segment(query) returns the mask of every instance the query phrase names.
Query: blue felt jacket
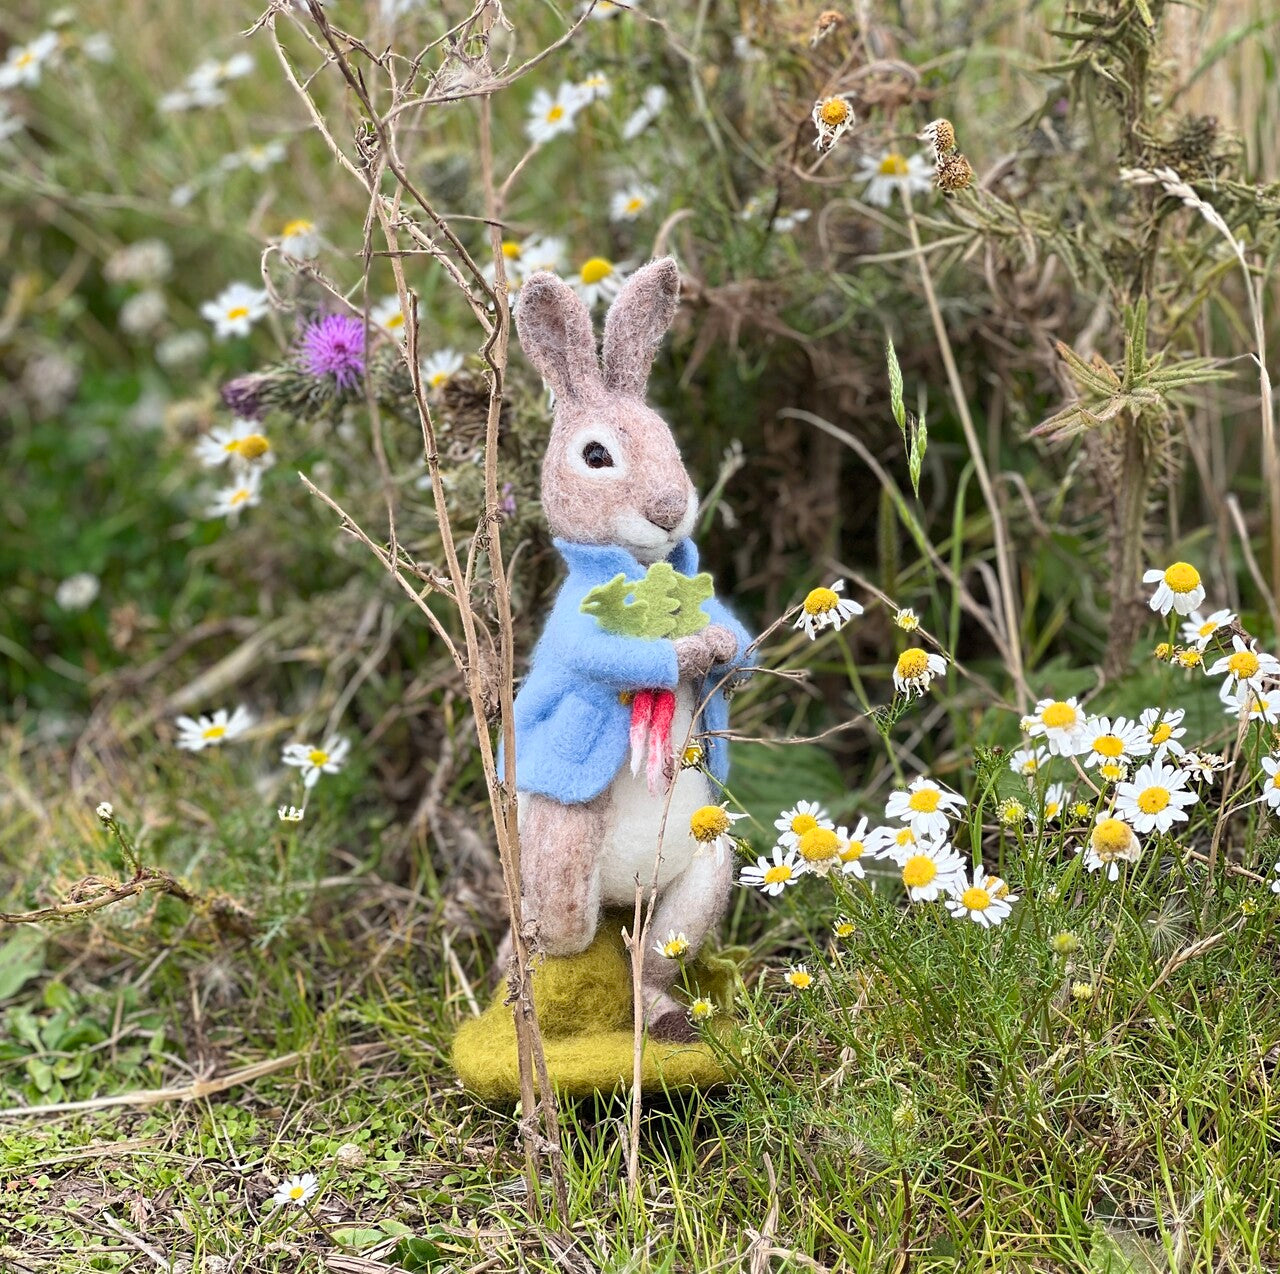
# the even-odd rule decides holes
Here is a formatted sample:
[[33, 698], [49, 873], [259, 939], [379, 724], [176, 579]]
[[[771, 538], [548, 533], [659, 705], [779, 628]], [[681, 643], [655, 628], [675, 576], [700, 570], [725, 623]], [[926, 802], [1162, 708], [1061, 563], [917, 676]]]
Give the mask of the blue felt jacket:
[[[565, 805], [586, 802], [606, 789], [629, 756], [630, 693], [645, 689], [676, 689], [679, 674], [672, 640], [635, 638], [605, 632], [594, 617], [579, 610], [586, 593], [620, 574], [639, 580], [647, 569], [622, 547], [586, 545], [558, 539], [554, 542], [569, 568], [514, 704], [517, 789], [543, 794]], [[711, 621], [733, 632], [738, 644], [731, 667], [740, 666], [752, 638], [715, 596], [701, 603]], [[728, 709], [723, 690], [712, 695], [694, 729], [719, 732], [727, 727]], [[727, 740], [712, 737], [702, 740], [710, 773], [722, 783], [728, 775]], [[693, 576], [698, 570], [698, 552], [691, 539], [684, 539], [666, 559], [680, 573]], [[727, 666], [716, 666], [697, 692], [699, 703], [725, 675]]]

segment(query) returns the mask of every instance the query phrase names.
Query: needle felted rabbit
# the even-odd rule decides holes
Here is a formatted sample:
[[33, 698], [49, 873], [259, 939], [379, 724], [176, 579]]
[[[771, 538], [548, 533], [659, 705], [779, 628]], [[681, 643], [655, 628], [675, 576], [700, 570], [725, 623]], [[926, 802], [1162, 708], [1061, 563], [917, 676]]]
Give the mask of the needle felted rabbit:
[[[642, 400], [650, 366], [678, 305], [680, 275], [674, 259], [662, 258], [640, 269], [623, 285], [606, 318], [601, 361], [588, 308], [573, 290], [553, 274], [535, 273], [524, 282], [514, 317], [523, 351], [555, 393], [555, 416], [541, 477], [545, 516], [569, 570], [515, 702], [516, 765], [525, 921], [548, 956], [576, 954], [591, 944], [604, 906], [633, 906], [638, 879], [648, 891], [662, 838], [652, 934], [685, 933], [690, 957], [723, 914], [732, 880], [732, 855], [700, 846], [690, 832], [691, 814], [719, 798], [705, 774], [674, 757], [690, 732], [724, 730], [729, 709], [718, 684], [742, 662], [751, 638], [713, 594], [700, 602], [699, 631], [673, 639], [611, 632], [582, 603], [610, 581], [622, 592], [660, 562], [687, 578], [697, 572], [697, 551], [690, 537], [699, 503], [667, 423]], [[689, 1038], [688, 1016], [668, 993], [678, 964], [650, 951], [645, 957], [643, 991], [646, 1020], [655, 1039]], [[701, 738], [706, 770], [722, 783], [728, 770], [725, 739]]]

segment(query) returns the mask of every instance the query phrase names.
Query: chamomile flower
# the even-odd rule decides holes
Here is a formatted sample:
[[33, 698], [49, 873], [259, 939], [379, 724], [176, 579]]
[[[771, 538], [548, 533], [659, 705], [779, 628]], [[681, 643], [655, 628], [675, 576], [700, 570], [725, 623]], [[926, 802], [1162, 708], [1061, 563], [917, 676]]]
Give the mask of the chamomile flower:
[[1027, 778], [1032, 778], [1049, 762], [1050, 754], [1047, 748], [1040, 746], [1029, 748], [1024, 748], [1014, 751], [1009, 758], [1009, 764], [1012, 772]]
[[905, 859], [915, 852], [922, 842], [910, 827], [881, 826], [868, 833], [865, 839], [865, 852], [872, 857], [886, 857], [901, 866]]
[[1086, 870], [1092, 872], [1105, 868], [1109, 881], [1115, 881], [1119, 874], [1119, 863], [1123, 861], [1133, 862], [1138, 860], [1141, 854], [1141, 844], [1132, 826], [1121, 818], [1104, 811], [1099, 812], [1087, 846], [1084, 851], [1083, 862]]
[[816, 827], [832, 828], [834, 825], [827, 813], [817, 802], [802, 800], [790, 809], [783, 811], [775, 821], [774, 825], [780, 834], [778, 838], [780, 844], [791, 849], [797, 845], [801, 836]]
[[864, 608], [858, 603], [838, 595], [844, 591], [845, 581], [839, 578], [830, 587], [818, 587], [809, 592], [802, 603], [800, 616], [792, 627], [798, 629], [803, 628], [811, 640], [815, 639], [820, 632], [828, 627], [838, 631], [850, 619], [862, 614]]
[[1018, 827], [1024, 824], [1028, 818], [1028, 811], [1025, 805], [1016, 798], [1010, 797], [1003, 800], [998, 804], [996, 812], [998, 821], [1005, 827]]
[[895, 615], [894, 622], [897, 627], [906, 632], [914, 632], [919, 629], [920, 621], [915, 611], [911, 608], [900, 608]]
[[962, 873], [949, 890], [950, 895], [945, 902], [947, 909], [957, 919], [967, 918], [983, 927], [993, 927], [1002, 923], [1010, 914], [1012, 905], [1019, 897], [1010, 893], [1005, 882], [998, 877], [988, 875], [982, 865], [978, 864], [974, 868], [972, 881], [967, 880]]
[[545, 88], [539, 88], [532, 98], [526, 123], [526, 133], [532, 143], [543, 144], [562, 134], [573, 131], [576, 115], [585, 103], [576, 87], [566, 82], [561, 84], [554, 95]]
[[279, 1185], [273, 1197], [273, 1205], [280, 1206], [291, 1204], [300, 1207], [304, 1206], [316, 1192], [318, 1188], [318, 1181], [315, 1175], [308, 1172], [288, 1179]]
[[1198, 646], [1176, 648], [1172, 656], [1172, 661], [1184, 670], [1191, 671], [1198, 669], [1204, 672], [1204, 653]]
[[696, 1023], [706, 1022], [716, 1013], [715, 1005], [709, 998], [700, 996], [691, 1001], [689, 1011], [691, 1019]]
[[309, 789], [315, 785], [323, 774], [336, 774], [340, 771], [350, 750], [350, 742], [344, 737], [332, 734], [321, 747], [303, 743], [292, 743], [285, 746], [282, 755], [284, 764], [299, 768], [305, 787]]
[[437, 390], [462, 368], [464, 360], [460, 353], [452, 349], [445, 349], [436, 351], [423, 361], [420, 368], [422, 381], [431, 390]]
[[933, 678], [946, 672], [947, 659], [940, 654], [926, 652], [922, 647], [910, 647], [902, 652], [896, 662], [893, 674], [894, 691], [910, 697], [914, 694], [922, 696], [927, 692]]
[[907, 158], [895, 151], [889, 151], [878, 157], [863, 156], [860, 161], [860, 170], [855, 177], [867, 183], [863, 197], [868, 204], [884, 208], [891, 206], [901, 190], [910, 194], [927, 194], [933, 187], [934, 172], [932, 163], [924, 154], [916, 153]]
[[628, 116], [623, 125], [621, 135], [623, 140], [628, 141], [633, 140], [649, 127], [665, 107], [669, 98], [669, 93], [662, 85], [654, 84], [646, 87], [642, 95], [640, 105]]
[[1280, 895], [1280, 862], [1277, 862], [1273, 870], [1277, 875], [1277, 879], [1272, 881], [1270, 887], [1271, 891]]
[[653, 204], [658, 192], [654, 186], [644, 183], [637, 183], [616, 192], [612, 195], [610, 203], [610, 220], [615, 221], [635, 221]]
[[201, 315], [214, 325], [215, 338], [220, 340], [230, 336], [248, 336], [255, 322], [267, 314], [269, 307], [267, 291], [237, 281], [228, 286], [215, 298], [202, 304], [200, 308]]
[[831, 827], [817, 826], [803, 833], [796, 842], [795, 849], [799, 856], [799, 870], [809, 874], [826, 875], [841, 865], [840, 854], [845, 845], [837, 831]]
[[1104, 716], [1088, 718], [1082, 738], [1080, 752], [1085, 754], [1085, 767], [1101, 766], [1110, 763], [1120, 763], [1149, 754], [1152, 749], [1148, 731], [1140, 724], [1119, 716], [1113, 720]]
[[78, 572], [62, 580], [57, 586], [54, 596], [55, 601], [61, 609], [71, 612], [78, 612], [87, 609], [99, 596], [101, 585], [99, 577], [89, 572]]
[[1275, 677], [1280, 671], [1280, 661], [1269, 653], [1255, 651], [1239, 635], [1232, 638], [1233, 653], [1218, 660], [1207, 669], [1210, 675], [1226, 675], [1221, 693], [1237, 692], [1246, 685], [1256, 690], [1262, 688], [1263, 679]]
[[1113, 785], [1122, 782], [1128, 777], [1129, 767], [1125, 762], [1117, 760], [1104, 760], [1098, 766], [1098, 775], [1105, 783]]
[[[614, 18], [639, 6], [642, 0], [626, 0], [625, 4], [616, 3], [612, 0], [597, 0], [590, 12], [590, 17], [594, 20]], [[583, 8], [587, 7], [584, 3]]]
[[746, 817], [745, 813], [731, 813], [724, 804], [703, 806], [694, 811], [690, 819], [690, 834], [698, 844], [700, 852], [715, 851], [717, 863], [722, 861], [724, 851], [733, 847], [732, 823]]
[[303, 820], [305, 813], [305, 808], [288, 805], [282, 805], [277, 809], [278, 820], [285, 823], [297, 823]]
[[602, 256], [593, 256], [583, 262], [575, 275], [566, 280], [582, 298], [589, 308], [601, 301], [613, 301], [632, 268], [632, 262], [615, 263]]
[[1157, 586], [1149, 602], [1151, 609], [1165, 616], [1173, 609], [1180, 615], [1188, 615], [1199, 608], [1205, 597], [1205, 592], [1198, 570], [1189, 563], [1178, 561], [1165, 570], [1153, 569], [1146, 572], [1143, 577], [1143, 582]]
[[1184, 641], [1205, 650], [1217, 632], [1235, 622], [1236, 615], [1225, 609], [1221, 609], [1205, 617], [1198, 611], [1191, 612], [1187, 622], [1183, 623], [1181, 630]]
[[11, 46], [5, 61], [0, 66], [0, 89], [9, 89], [21, 86], [34, 86], [39, 83], [44, 66], [53, 57], [59, 46], [59, 35], [53, 31], [46, 31], [27, 44]]
[[206, 508], [206, 516], [210, 518], [223, 517], [233, 520], [244, 510], [259, 505], [261, 496], [261, 468], [251, 468], [243, 470], [234, 482], [216, 492], [213, 502]]
[[854, 922], [846, 917], [842, 916], [833, 923], [832, 930], [834, 936], [839, 939], [846, 939], [854, 936], [857, 931], [857, 927]]
[[784, 976], [784, 980], [792, 989], [801, 991], [809, 989], [813, 982], [813, 976], [807, 969], [806, 965], [797, 965], [788, 969]]
[[836, 835], [840, 845], [838, 856], [842, 874], [851, 875], [859, 879], [865, 878], [863, 859], [867, 852], [868, 820], [864, 816], [850, 833], [844, 826], [836, 828]]
[[1187, 772], [1160, 762], [1147, 762], [1135, 772], [1131, 782], [1120, 784], [1116, 790], [1116, 811], [1119, 816], [1129, 821], [1137, 832], [1168, 832], [1175, 822], [1187, 821], [1189, 817], [1184, 808], [1198, 802], [1199, 796], [1187, 789]]
[[199, 64], [188, 76], [186, 82], [187, 86], [193, 90], [219, 88], [231, 80], [245, 77], [254, 70], [254, 61], [251, 55], [246, 52], [238, 52], [225, 59], [209, 59]]
[[201, 751], [208, 747], [218, 746], [243, 734], [254, 724], [254, 718], [244, 706], [238, 706], [230, 713], [225, 709], [216, 710], [211, 716], [200, 716], [197, 720], [187, 716], [179, 716], [175, 721], [178, 731], [176, 746], [182, 750]]
[[1161, 760], [1168, 754], [1180, 757], [1186, 749], [1179, 740], [1186, 735], [1186, 728], [1180, 725], [1186, 713], [1184, 709], [1164, 709], [1153, 707], [1142, 710], [1139, 722], [1147, 732], [1148, 740], [1154, 753], [1153, 760]]
[[1034, 721], [1027, 732], [1033, 737], [1043, 737], [1051, 754], [1065, 756], [1074, 755], [1088, 745], [1085, 736], [1087, 719], [1074, 696], [1065, 700], [1050, 698], [1041, 699], [1035, 706]]
[[206, 435], [199, 439], [195, 448], [195, 456], [205, 467], [214, 467], [230, 462], [233, 467], [255, 465], [265, 469], [274, 462], [268, 438], [260, 432], [259, 422], [236, 418], [230, 425], [216, 426]]
[[811, 115], [816, 130], [815, 147], [821, 151], [830, 150], [856, 121], [852, 103], [847, 96], [836, 95], [816, 100]]
[[671, 930], [666, 941], [659, 940], [655, 946], [657, 953], [667, 959], [682, 959], [688, 951], [690, 945], [686, 935], [682, 932]]
[[370, 322], [398, 340], [403, 340], [407, 332], [407, 319], [397, 296], [388, 296], [373, 306], [369, 312]]
[[1221, 694], [1227, 715], [1238, 718], [1243, 712], [1249, 721], [1261, 720], [1272, 725], [1280, 724], [1280, 691], [1260, 691], [1245, 685], [1236, 695]]
[[1065, 808], [1066, 800], [1066, 792], [1065, 785], [1061, 783], [1053, 783], [1046, 789], [1041, 817], [1042, 825], [1057, 821]]
[[743, 867], [739, 875], [738, 884], [759, 889], [768, 896], [776, 896], [782, 893], [786, 887], [795, 883], [800, 874], [796, 850], [777, 845], [772, 852], [772, 860], [764, 856], [759, 856], [756, 864]]
[[1212, 783], [1219, 769], [1223, 768], [1224, 762], [1223, 758], [1216, 754], [1185, 751], [1178, 758], [1178, 763], [1197, 783]]
[[953, 892], [964, 880], [963, 860], [947, 841], [932, 843], [921, 843], [901, 864], [903, 883], [911, 902], [928, 902], [936, 900], [943, 892]]
[[284, 142], [278, 139], [273, 139], [266, 142], [251, 144], [238, 151], [226, 155], [220, 163], [221, 170], [229, 172], [245, 168], [257, 174], [264, 173], [277, 164], [283, 161], [287, 153], [287, 148]]
[[574, 85], [574, 90], [582, 105], [588, 105], [596, 101], [608, 97], [612, 90], [612, 85], [607, 75], [600, 71], [595, 71], [590, 74], [582, 81]]
[[286, 223], [282, 230], [280, 244], [281, 251], [285, 256], [298, 261], [314, 260], [319, 254], [321, 243], [319, 231], [313, 222], [303, 218], [297, 218]]
[[942, 788], [932, 780], [922, 776], [912, 781], [906, 790], [891, 793], [885, 807], [885, 818], [907, 822], [917, 837], [924, 838], [946, 836], [949, 819], [967, 804], [965, 798]]
[[1280, 811], [1280, 756], [1268, 756], [1261, 759], [1261, 765], [1265, 775], [1263, 791], [1263, 798], [1270, 809], [1274, 811]]

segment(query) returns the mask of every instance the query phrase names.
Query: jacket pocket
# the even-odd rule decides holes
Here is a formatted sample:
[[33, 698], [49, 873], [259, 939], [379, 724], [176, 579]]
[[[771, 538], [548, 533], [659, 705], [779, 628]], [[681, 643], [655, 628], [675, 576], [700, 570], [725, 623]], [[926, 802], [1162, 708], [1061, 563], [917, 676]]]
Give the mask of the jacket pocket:
[[591, 753], [605, 725], [606, 713], [605, 707], [575, 692], [568, 692], [562, 699], [549, 718], [548, 724], [552, 747], [558, 756], [569, 762], [581, 762]]

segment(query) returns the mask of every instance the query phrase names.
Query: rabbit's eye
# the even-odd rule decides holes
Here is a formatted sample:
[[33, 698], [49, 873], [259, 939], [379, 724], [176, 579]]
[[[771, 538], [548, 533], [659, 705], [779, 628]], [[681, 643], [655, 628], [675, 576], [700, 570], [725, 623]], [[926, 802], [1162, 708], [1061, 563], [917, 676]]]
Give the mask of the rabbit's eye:
[[601, 443], [597, 441], [591, 441], [584, 446], [582, 453], [583, 459], [589, 468], [596, 469], [613, 467], [614, 461], [608, 449]]

